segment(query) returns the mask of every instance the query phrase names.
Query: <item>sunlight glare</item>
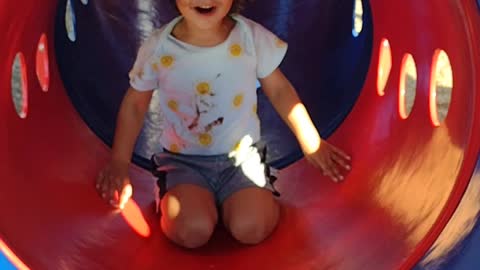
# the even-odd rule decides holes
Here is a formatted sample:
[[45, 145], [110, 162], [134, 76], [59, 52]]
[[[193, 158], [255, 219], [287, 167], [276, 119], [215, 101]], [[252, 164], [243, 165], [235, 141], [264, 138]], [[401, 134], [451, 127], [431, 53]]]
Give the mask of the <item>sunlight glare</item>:
[[124, 209], [120, 212], [125, 220], [134, 231], [141, 236], [147, 238], [151, 235], [151, 230], [145, 218], [142, 213], [140, 208], [134, 200], [130, 199], [126, 204]]
[[168, 195], [167, 200], [168, 209], [167, 210], [167, 214], [170, 220], [172, 220], [176, 218], [180, 213], [181, 207], [179, 199], [175, 196], [172, 195]]
[[311, 154], [316, 152], [320, 147], [321, 140], [316, 129], [311, 127], [314, 125], [310, 122], [304, 121], [304, 119], [309, 119], [308, 113], [304, 105], [298, 102], [293, 108], [288, 115], [288, 119], [291, 119], [293, 123], [298, 123], [299, 126], [294, 128], [302, 131], [300, 135], [301, 136], [300, 141], [305, 142], [304, 150], [307, 154]]
[[265, 173], [265, 166], [262, 162], [260, 153], [259, 153], [257, 148], [253, 144], [253, 138], [249, 135], [245, 135], [240, 141], [238, 147], [229, 153], [229, 157], [234, 159], [236, 168], [240, 166], [245, 176], [246, 176], [259, 187], [265, 187], [267, 183]]

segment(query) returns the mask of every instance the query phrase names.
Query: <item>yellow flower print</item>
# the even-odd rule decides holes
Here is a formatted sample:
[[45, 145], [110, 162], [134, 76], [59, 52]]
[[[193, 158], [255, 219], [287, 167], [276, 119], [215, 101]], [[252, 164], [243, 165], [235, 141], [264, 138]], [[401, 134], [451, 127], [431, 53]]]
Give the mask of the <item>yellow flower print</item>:
[[167, 104], [170, 109], [174, 112], [178, 112], [178, 105], [177, 101], [173, 100], [169, 100]]
[[237, 151], [239, 150], [241, 145], [241, 141], [239, 141], [241, 140], [237, 141], [235, 145], [233, 146], [232, 151], [236, 152]]
[[252, 107], [253, 117], [254, 115], [255, 120], [259, 122], [260, 120], [259, 116], [258, 115], [258, 110], [257, 106], [258, 108], [257, 104], [254, 104]]
[[198, 138], [199, 142], [202, 146], [209, 146], [212, 142], [212, 136], [210, 134], [206, 133], [201, 133], [203, 134], [200, 134]]
[[281, 39], [277, 37], [275, 40], [275, 43], [278, 48], [285, 48], [287, 45], [287, 43]]
[[210, 84], [207, 82], [199, 82], [196, 87], [197, 93], [201, 95], [205, 95], [210, 94], [211, 90]]
[[244, 96], [243, 94], [238, 94], [234, 97], [233, 102], [233, 106], [236, 108], [238, 108], [243, 104]]
[[158, 64], [159, 63], [155, 62], [151, 65], [153, 71], [158, 72], [159, 70]]
[[241, 56], [243, 52], [243, 48], [238, 44], [232, 44], [234, 45], [230, 46], [230, 54], [234, 57], [239, 57]]
[[163, 56], [162, 56], [160, 60], [161, 65], [165, 68], [169, 68], [173, 65], [175, 60], [174, 60], [173, 56], [167, 55]]
[[180, 147], [176, 144], [171, 144], [169, 150], [171, 152], [175, 153], [179, 153], [180, 151]]

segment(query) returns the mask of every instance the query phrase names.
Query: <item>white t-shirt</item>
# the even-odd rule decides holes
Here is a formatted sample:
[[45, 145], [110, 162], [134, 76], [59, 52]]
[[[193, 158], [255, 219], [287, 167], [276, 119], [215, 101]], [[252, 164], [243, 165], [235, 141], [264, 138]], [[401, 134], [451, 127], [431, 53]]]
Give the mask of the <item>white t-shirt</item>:
[[217, 46], [209, 47], [198, 47], [178, 40], [171, 33], [173, 28], [183, 17], [178, 17], [153, 33], [140, 48], [134, 66], [129, 74], [131, 87], [139, 91], [157, 90], [165, 120], [161, 140], [162, 146], [171, 152], [200, 155], [213, 155], [230, 153], [241, 145], [257, 142], [260, 138], [260, 125], [257, 113], [257, 95], [256, 88], [257, 78], [263, 78], [269, 75], [280, 65], [287, 51], [287, 44], [261, 25], [240, 15], [231, 15], [236, 23], [226, 40]]

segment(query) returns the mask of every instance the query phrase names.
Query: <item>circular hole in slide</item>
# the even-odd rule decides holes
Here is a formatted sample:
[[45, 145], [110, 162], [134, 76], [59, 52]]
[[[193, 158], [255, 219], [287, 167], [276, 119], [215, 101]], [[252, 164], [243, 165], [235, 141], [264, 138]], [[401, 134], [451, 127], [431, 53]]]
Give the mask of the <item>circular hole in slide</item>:
[[65, 26], [67, 31], [67, 35], [70, 41], [74, 42], [75, 40], [76, 42], [76, 29], [75, 31], [76, 20], [74, 12], [74, 9], [71, 0], [68, 0], [66, 4], [65, 21]]
[[432, 65], [430, 87], [430, 113], [432, 124], [435, 126], [439, 126], [444, 121], [447, 116], [451, 101], [453, 85], [453, 78], [452, 69], [449, 58], [446, 52], [440, 49], [437, 49], [434, 54], [432, 61]]
[[401, 72], [400, 76], [399, 95], [399, 112], [402, 119], [406, 119], [410, 114], [412, 110], [415, 101], [417, 85], [417, 71], [415, 62], [411, 54], [405, 54], [402, 60]]
[[390, 44], [388, 40], [384, 38], [381, 42], [379, 54], [379, 61], [377, 75], [377, 92], [379, 96], [383, 96], [385, 94], [384, 90], [386, 86], [390, 73], [392, 66], [392, 57]]
[[42, 34], [37, 47], [36, 58], [36, 75], [42, 90], [45, 92], [47, 92], [49, 88], [49, 66], [48, 45], [47, 38], [45, 34]]
[[354, 1], [354, 5], [353, 22], [352, 34], [354, 37], [358, 37], [361, 32], [363, 28], [363, 7], [362, 0], [352, 0]]
[[28, 98], [27, 77], [25, 59], [24, 54], [20, 52], [16, 54], [12, 67], [11, 85], [12, 97], [15, 109], [19, 117], [23, 119], [27, 117], [28, 107], [27, 102]]

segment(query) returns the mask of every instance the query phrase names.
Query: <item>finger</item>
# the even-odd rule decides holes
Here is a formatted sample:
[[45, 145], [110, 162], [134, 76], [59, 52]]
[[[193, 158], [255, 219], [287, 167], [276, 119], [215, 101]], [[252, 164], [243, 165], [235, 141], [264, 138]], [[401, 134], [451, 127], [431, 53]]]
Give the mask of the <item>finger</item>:
[[321, 169], [323, 176], [326, 176], [333, 179], [335, 178], [333, 174], [328, 161], [323, 159], [315, 159], [313, 163], [315, 164]]
[[[122, 180], [124, 181], [116, 181], [115, 191], [114, 192], [114, 196], [110, 203], [115, 207], [122, 209], [123, 209], [124, 206], [129, 197], [132, 194], [131, 189], [132, 189], [130, 185], [130, 189], [126, 186], [129, 185], [129, 180], [127, 179]], [[125, 200], [124, 196], [127, 196], [126, 200]]]
[[118, 193], [119, 187], [118, 182], [119, 182], [117, 178], [115, 177], [111, 177], [109, 180], [109, 182], [107, 194], [107, 198], [111, 204], [112, 200], [113, 202], [117, 202], [119, 201], [115, 200], [115, 191], [117, 191]]
[[336, 163], [342, 167], [347, 170], [351, 170], [351, 166], [345, 161], [345, 159], [338, 155], [334, 153], [333, 153], [332, 157], [333, 161], [337, 162]]
[[334, 150], [332, 151], [339, 155], [346, 160], [351, 160], [351, 157], [342, 150], [338, 148], [335, 146], [331, 145], [331, 149]]
[[331, 157], [330, 156], [327, 160], [327, 167], [332, 178], [335, 182], [339, 182], [339, 181], [343, 180], [343, 176], [340, 173], [337, 167]]
[[102, 195], [107, 202], [110, 202], [113, 198], [115, 190], [115, 177], [111, 176], [108, 176], [106, 182], [104, 186], [103, 193]]
[[328, 155], [324, 160], [325, 167], [327, 174], [331, 176], [333, 179], [335, 176], [333, 170], [333, 163], [330, 157]]
[[122, 190], [120, 197], [119, 203], [119, 207], [120, 209], [124, 209], [125, 206], [128, 201], [131, 197], [133, 193], [133, 189], [131, 185], [132, 184], [127, 184]]
[[337, 166], [334, 166], [330, 167], [330, 174], [332, 175], [332, 179], [336, 182], [338, 182], [343, 181], [344, 177], [340, 173], [336, 167]]
[[324, 165], [320, 163], [315, 166], [319, 167], [317, 168], [321, 170], [323, 176], [327, 176], [327, 169], [325, 165], [324, 167]]
[[102, 198], [106, 199], [108, 190], [109, 182], [109, 176], [105, 175], [104, 175], [100, 184], [99, 193], [100, 194]]
[[122, 189], [121, 181], [119, 181], [119, 178], [115, 178], [115, 179], [112, 183], [110, 192], [109, 193], [109, 202], [113, 207], [118, 208], [119, 208], [120, 197], [120, 193]]
[[335, 182], [338, 182], [339, 181], [332, 172], [332, 171], [329, 167], [325, 169], [324, 174], [326, 176], [330, 178]]

